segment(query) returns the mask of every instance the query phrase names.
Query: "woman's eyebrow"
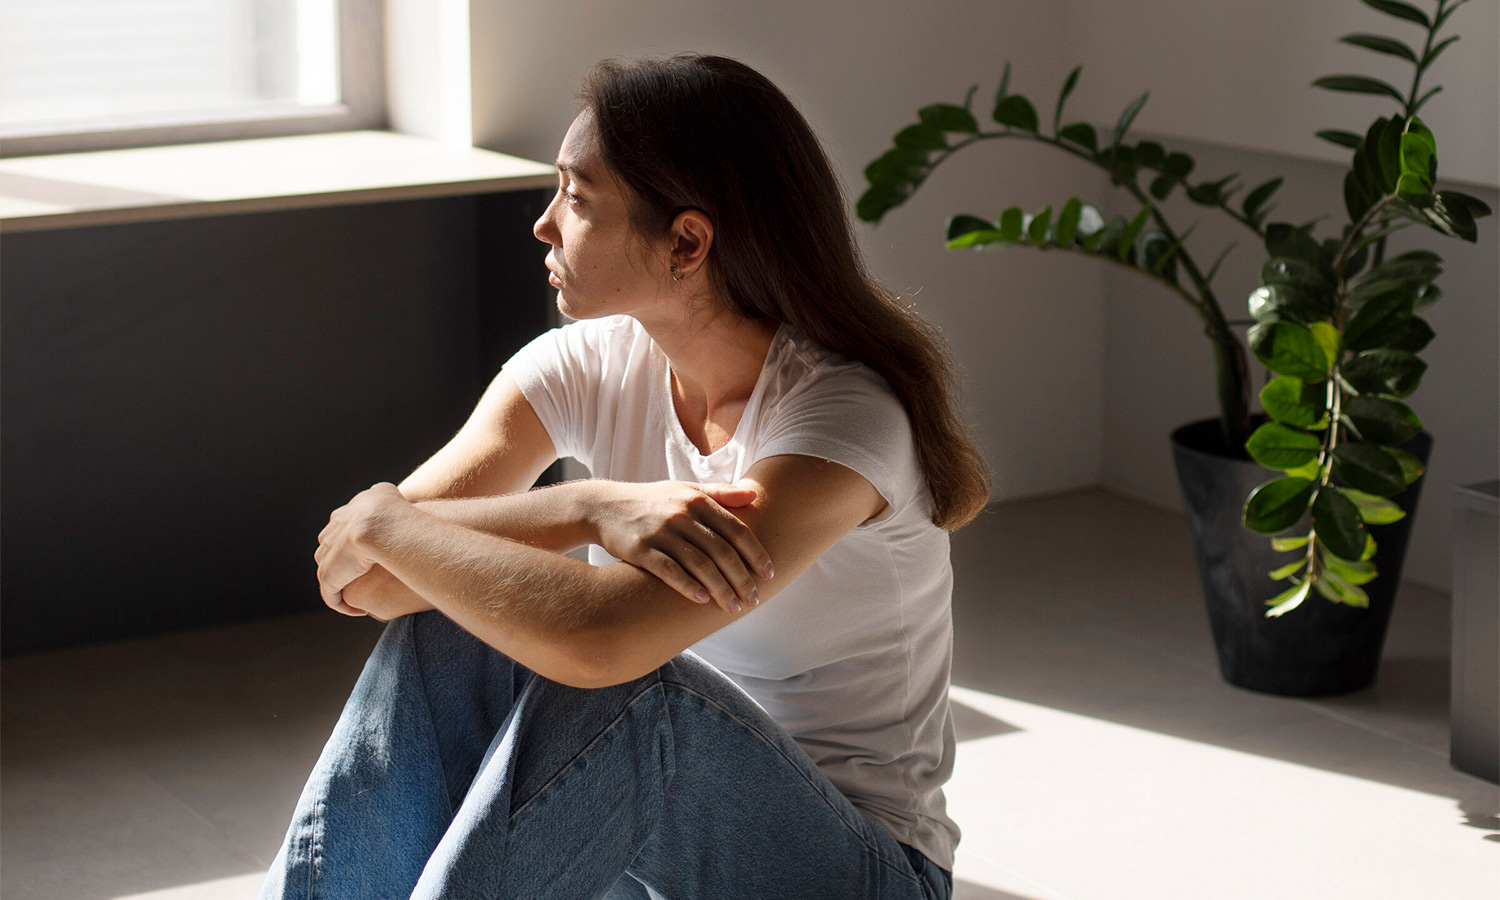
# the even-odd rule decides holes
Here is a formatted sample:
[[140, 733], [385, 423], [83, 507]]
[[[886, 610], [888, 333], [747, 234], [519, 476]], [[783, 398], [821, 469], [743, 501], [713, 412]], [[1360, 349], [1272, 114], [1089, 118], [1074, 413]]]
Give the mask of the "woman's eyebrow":
[[561, 161], [557, 161], [555, 165], [558, 170], [565, 173], [578, 180], [587, 184], [592, 184], [593, 180], [586, 174], [573, 165], [567, 164]]

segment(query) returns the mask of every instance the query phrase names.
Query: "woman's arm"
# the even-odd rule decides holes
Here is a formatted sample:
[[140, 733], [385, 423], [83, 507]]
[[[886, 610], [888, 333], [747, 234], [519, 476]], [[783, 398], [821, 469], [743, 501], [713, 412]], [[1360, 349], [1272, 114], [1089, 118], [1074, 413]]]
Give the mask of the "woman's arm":
[[[381, 566], [471, 633], [547, 678], [579, 687], [607, 686], [640, 677], [749, 610], [730, 612], [714, 605], [683, 604], [676, 591], [646, 571], [629, 565], [597, 567], [440, 519], [407, 502], [392, 485], [376, 485], [336, 512], [321, 537], [319, 577], [326, 597], [336, 598], [343, 585], [374, 565]], [[779, 456], [756, 463], [744, 481], [756, 489], [756, 502], [735, 512], [776, 561], [777, 577], [758, 583], [760, 602], [769, 600], [847, 532], [876, 514], [886, 502], [864, 477], [841, 465], [806, 456]], [[414, 610], [398, 607], [369, 611], [385, 619]]]

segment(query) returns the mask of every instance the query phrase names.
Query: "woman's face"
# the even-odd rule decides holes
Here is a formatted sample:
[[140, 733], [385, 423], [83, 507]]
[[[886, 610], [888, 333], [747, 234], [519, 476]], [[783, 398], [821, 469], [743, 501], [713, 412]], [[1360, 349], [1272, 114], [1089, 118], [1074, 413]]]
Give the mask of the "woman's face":
[[606, 167], [598, 150], [591, 114], [586, 111], [575, 119], [563, 140], [557, 162], [560, 187], [534, 226], [535, 236], [552, 247], [545, 258], [551, 284], [558, 289], [558, 307], [563, 314], [578, 320], [622, 313], [632, 313], [661, 296], [670, 263], [665, 247], [655, 248], [636, 233], [629, 220], [629, 197], [626, 189]]

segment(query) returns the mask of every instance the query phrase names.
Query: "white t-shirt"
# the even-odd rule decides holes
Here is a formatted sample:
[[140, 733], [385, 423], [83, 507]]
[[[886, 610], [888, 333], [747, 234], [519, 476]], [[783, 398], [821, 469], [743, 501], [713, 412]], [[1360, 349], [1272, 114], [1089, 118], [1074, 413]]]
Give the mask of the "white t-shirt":
[[[762, 458], [787, 454], [809, 455], [843, 464], [867, 478], [889, 504], [876, 518], [855, 528], [766, 603], [690, 648], [745, 690], [790, 734], [845, 796], [935, 862], [951, 871], [959, 829], [946, 814], [942, 787], [952, 772], [955, 741], [948, 695], [952, 646], [949, 534], [931, 522], [931, 503], [904, 410], [881, 377], [862, 364], [831, 353], [782, 324], [731, 441], [705, 457], [686, 436], [672, 404], [669, 361], [637, 321], [625, 315], [574, 322], [535, 339], [504, 364], [543, 423], [559, 455], [575, 457], [599, 478], [623, 481], [734, 482]], [[589, 557], [598, 566], [616, 561], [596, 546]]]

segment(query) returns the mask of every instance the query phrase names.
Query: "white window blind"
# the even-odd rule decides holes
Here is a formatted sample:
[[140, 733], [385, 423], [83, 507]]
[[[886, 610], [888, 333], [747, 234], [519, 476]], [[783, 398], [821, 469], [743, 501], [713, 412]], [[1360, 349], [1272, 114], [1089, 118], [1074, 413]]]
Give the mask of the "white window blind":
[[0, 0], [0, 131], [13, 134], [58, 127], [111, 128], [149, 123], [241, 118], [340, 103], [338, 0]]

